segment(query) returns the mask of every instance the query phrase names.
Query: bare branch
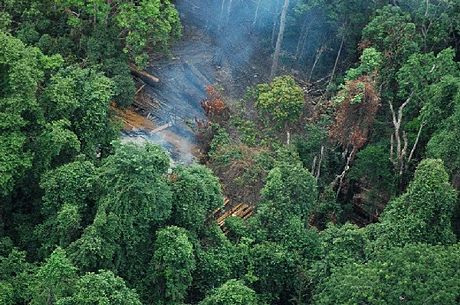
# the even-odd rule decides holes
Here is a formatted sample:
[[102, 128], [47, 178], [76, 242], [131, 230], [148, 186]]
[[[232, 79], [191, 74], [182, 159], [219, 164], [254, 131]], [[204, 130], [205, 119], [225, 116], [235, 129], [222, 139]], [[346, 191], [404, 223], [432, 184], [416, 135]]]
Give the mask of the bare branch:
[[316, 176], [316, 180], [318, 181], [320, 176], [321, 170], [321, 166], [324, 154], [324, 146], [321, 146], [321, 150], [320, 157], [318, 164]]
[[408, 158], [407, 163], [410, 163], [412, 159], [418, 144], [421, 134], [423, 128], [425, 124], [425, 122], [422, 122], [419, 128], [417, 136], [415, 141]]

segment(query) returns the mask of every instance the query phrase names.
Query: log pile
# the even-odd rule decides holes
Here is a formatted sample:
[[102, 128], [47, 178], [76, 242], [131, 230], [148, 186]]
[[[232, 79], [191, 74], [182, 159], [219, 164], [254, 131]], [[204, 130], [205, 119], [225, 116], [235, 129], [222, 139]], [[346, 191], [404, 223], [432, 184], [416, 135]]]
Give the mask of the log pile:
[[226, 235], [227, 232], [228, 234], [228, 230], [225, 226], [225, 220], [230, 217], [234, 216], [239, 217], [245, 220], [252, 216], [254, 209], [253, 207], [243, 203], [238, 204], [230, 208], [229, 209], [230, 201], [227, 197], [224, 202], [224, 207], [215, 211], [213, 215], [217, 223]]
[[145, 130], [150, 131], [154, 129], [155, 127], [154, 123], [148, 118], [141, 115], [131, 108], [121, 109], [116, 107], [114, 103], [110, 106], [115, 113], [118, 118], [122, 121], [124, 126], [123, 129], [128, 131], [137, 130]]

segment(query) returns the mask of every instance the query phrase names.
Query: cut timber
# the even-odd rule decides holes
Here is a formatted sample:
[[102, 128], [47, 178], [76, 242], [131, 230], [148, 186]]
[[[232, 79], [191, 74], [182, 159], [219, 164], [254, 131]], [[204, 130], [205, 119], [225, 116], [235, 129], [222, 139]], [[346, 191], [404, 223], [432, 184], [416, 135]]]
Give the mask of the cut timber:
[[151, 134], [154, 134], [162, 131], [168, 128], [173, 126], [173, 124], [172, 123], [168, 123], [158, 127], [151, 131]]
[[214, 212], [214, 217], [217, 223], [221, 228], [225, 234], [228, 233], [228, 229], [225, 226], [225, 220], [230, 217], [234, 216], [239, 217], [245, 220], [252, 216], [254, 209], [253, 207], [243, 203], [238, 204], [230, 208], [230, 201], [225, 197], [224, 203], [224, 207], [215, 211]]
[[124, 124], [124, 130], [139, 130], [137, 129], [146, 130], [153, 130], [155, 127], [152, 121], [145, 117], [137, 113], [134, 109], [130, 108], [122, 109], [116, 107], [114, 103], [111, 106], [117, 117], [121, 119]]
[[137, 69], [137, 68], [134, 64], [130, 64], [129, 66], [132, 75], [139, 78], [148, 84], [153, 85], [157, 84], [160, 80], [156, 77], [152, 75], [145, 71]]

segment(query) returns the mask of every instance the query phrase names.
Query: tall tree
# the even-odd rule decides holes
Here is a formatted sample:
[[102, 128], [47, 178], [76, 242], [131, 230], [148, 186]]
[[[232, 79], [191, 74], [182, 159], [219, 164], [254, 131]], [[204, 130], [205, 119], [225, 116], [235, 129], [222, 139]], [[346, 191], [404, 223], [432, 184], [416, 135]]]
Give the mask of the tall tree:
[[195, 259], [193, 251], [193, 247], [187, 236], [187, 231], [179, 227], [171, 226], [162, 229], [157, 232], [156, 239], [154, 247], [155, 251], [150, 263], [149, 274], [147, 278], [147, 299], [155, 304], [162, 305], [171, 305], [182, 304], [185, 299], [187, 290], [191, 284], [192, 280], [192, 273], [195, 268]]
[[280, 20], [280, 24], [276, 42], [275, 50], [273, 55], [272, 64], [270, 75], [270, 79], [273, 79], [277, 73], [282, 46], [285, 32], [286, 24], [286, 19], [289, 7], [290, 0], [284, 0], [284, 3], [281, 11]]
[[450, 184], [449, 177], [446, 172], [442, 161], [434, 159], [426, 159], [421, 162], [417, 168], [413, 181], [409, 185], [405, 193], [389, 203], [381, 217], [381, 223], [371, 228], [372, 232], [376, 238], [374, 247], [377, 248], [394, 246], [420, 242], [430, 244], [449, 244], [454, 243], [456, 239], [453, 232], [452, 221], [453, 214], [456, 204], [457, 194]]
[[115, 153], [107, 158], [99, 170], [99, 187], [102, 194], [97, 203], [96, 214], [93, 221], [84, 231], [81, 237], [69, 246], [69, 255], [76, 262], [77, 266], [86, 271], [96, 271], [103, 268], [115, 271], [130, 283], [139, 283], [147, 271], [144, 267], [149, 261], [151, 257], [150, 252], [153, 244], [154, 230], [165, 224], [171, 213], [172, 204], [171, 200], [172, 196], [166, 175], [169, 165], [169, 158], [159, 146], [148, 144], [142, 145], [126, 144], [116, 146]]
[[208, 296], [204, 300], [199, 303], [199, 305], [257, 305], [263, 304], [259, 301], [255, 292], [250, 288], [246, 286], [240, 281], [234, 280], [230, 280], [224, 284], [220, 287], [216, 289]]
[[353, 263], [335, 270], [333, 274], [321, 284], [313, 300], [313, 304], [399, 304], [403, 303], [412, 304], [456, 304], [460, 296], [460, 279], [459, 269], [455, 264], [460, 258], [460, 249], [458, 244], [446, 247], [420, 244], [415, 244], [393, 249], [382, 252], [377, 259], [361, 263]]
[[32, 300], [31, 304], [44, 305], [53, 305], [60, 299], [69, 296], [74, 291], [74, 287], [78, 278], [77, 275], [77, 269], [70, 261], [67, 257], [65, 252], [62, 248], [57, 248], [37, 271], [36, 276], [32, 290]]
[[74, 287], [74, 292], [69, 296], [61, 298], [56, 302], [56, 305], [79, 305], [102, 304], [125, 305], [140, 305], [142, 304], [137, 293], [133, 290], [127, 287], [123, 279], [108, 271], [101, 270], [97, 273], [88, 273], [81, 277], [76, 283]]
[[207, 218], [213, 211], [223, 206], [223, 198], [220, 185], [218, 180], [209, 169], [199, 165], [193, 165], [185, 167], [182, 166], [175, 169], [172, 174], [171, 184], [173, 195], [173, 199], [172, 212], [170, 222], [175, 225], [183, 227], [191, 231], [198, 233], [203, 229]]

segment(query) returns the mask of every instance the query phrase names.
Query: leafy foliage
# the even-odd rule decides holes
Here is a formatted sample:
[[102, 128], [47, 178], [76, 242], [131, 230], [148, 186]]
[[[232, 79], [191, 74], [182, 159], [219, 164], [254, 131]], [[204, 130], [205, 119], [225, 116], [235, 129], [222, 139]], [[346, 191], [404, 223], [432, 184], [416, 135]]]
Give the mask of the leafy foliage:
[[379, 247], [383, 246], [404, 245], [408, 243], [447, 244], [454, 243], [456, 238], [453, 233], [451, 221], [456, 203], [457, 194], [450, 184], [448, 176], [441, 160], [426, 159], [419, 164], [415, 173], [414, 179], [409, 185], [407, 190], [404, 194], [390, 202], [381, 218], [381, 232], [378, 233], [377, 239], [377, 243]]
[[314, 297], [314, 304], [353, 304], [357, 303], [378, 304], [398, 304], [402, 302], [409, 304], [433, 303], [454, 304], [458, 301], [460, 285], [458, 271], [454, 264], [459, 258], [459, 246], [455, 245], [447, 247], [441, 246], [432, 246], [420, 244], [414, 244], [399, 248], [393, 248], [382, 253], [380, 257], [367, 263], [350, 264], [340, 269], [335, 270], [331, 277], [320, 286], [320, 292]]
[[203, 301], [198, 304], [203, 305], [228, 305], [232, 304], [239, 305], [254, 305], [261, 304], [258, 300], [256, 293], [251, 289], [239, 281], [235, 280], [230, 280], [218, 288], [207, 297]]
[[58, 305], [94, 304], [139, 305], [143, 303], [141, 303], [137, 294], [134, 290], [127, 288], [122, 278], [118, 277], [109, 271], [101, 271], [97, 273], [87, 273], [78, 280], [75, 286], [75, 292], [70, 296], [59, 299], [56, 303]]
[[303, 91], [295, 82], [293, 78], [289, 76], [276, 77], [270, 84], [263, 84], [258, 86], [258, 95], [256, 103], [256, 107], [260, 110], [262, 114], [267, 115], [277, 126], [283, 126], [287, 123], [291, 123], [297, 121], [301, 115], [304, 103]]
[[195, 260], [193, 251], [193, 247], [187, 236], [187, 231], [178, 227], [171, 226], [162, 229], [157, 232], [155, 244], [155, 252], [150, 265], [151, 273], [153, 277], [148, 284], [154, 292], [150, 299], [156, 304], [179, 304], [183, 302], [186, 296], [186, 292], [192, 281], [192, 273], [195, 267]]
[[175, 225], [179, 225], [191, 231], [199, 232], [205, 222], [207, 217], [215, 210], [223, 205], [223, 197], [221, 192], [221, 188], [217, 179], [210, 170], [202, 166], [195, 165], [188, 167], [180, 167], [176, 168], [172, 175], [173, 179], [172, 183], [173, 201], [171, 220]]

